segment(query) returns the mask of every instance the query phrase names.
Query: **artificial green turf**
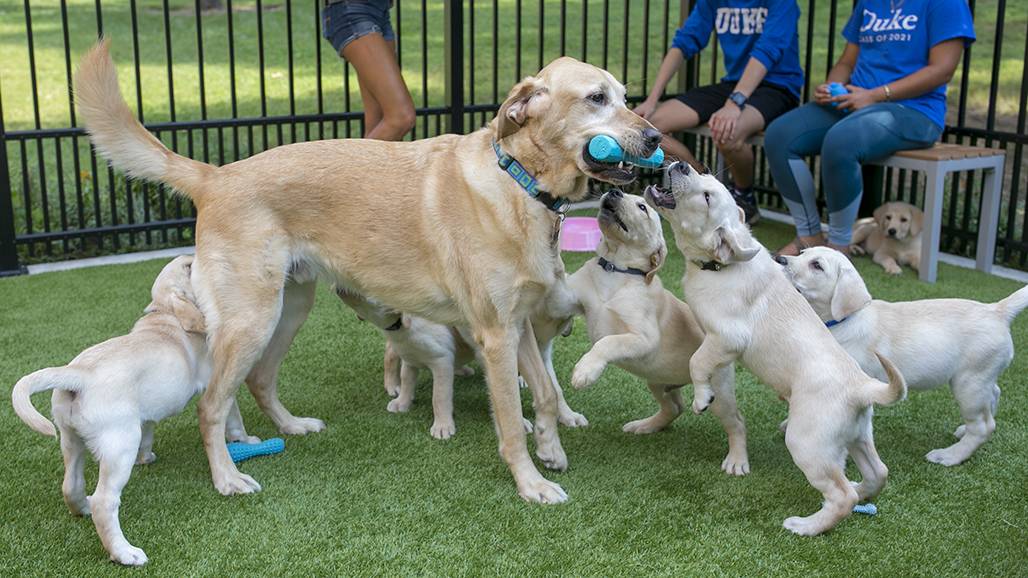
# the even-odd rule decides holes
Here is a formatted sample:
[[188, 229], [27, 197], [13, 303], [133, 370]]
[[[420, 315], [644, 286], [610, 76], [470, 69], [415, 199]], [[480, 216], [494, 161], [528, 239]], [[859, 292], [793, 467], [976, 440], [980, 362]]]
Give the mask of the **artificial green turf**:
[[[1028, 357], [1021, 351], [1000, 382], [1003, 391], [995, 436], [966, 464], [949, 469], [924, 461], [926, 451], [950, 444], [960, 416], [947, 390], [913, 394], [908, 401], [876, 412], [876, 445], [892, 472], [875, 517], [852, 516], [825, 537], [799, 538], [780, 528], [784, 517], [815, 512], [821, 499], [793, 465], [777, 428], [786, 408], [771, 391], [740, 370], [738, 397], [748, 425], [751, 475], [733, 479], [718, 470], [727, 444], [715, 417], [684, 415], [665, 432], [641, 437], [620, 432], [622, 423], [650, 414], [656, 407], [642, 381], [611, 367], [591, 390], [567, 392], [569, 404], [589, 417], [590, 427], [560, 432], [571, 463], [567, 473], [546, 473], [570, 493], [568, 504], [546, 507], [522, 503], [499, 457], [482, 377], [458, 378], [455, 387], [456, 436], [446, 443], [430, 438], [429, 378], [423, 374], [413, 410], [404, 416], [386, 413], [381, 371], [382, 338], [322, 288], [314, 311], [283, 366], [280, 382], [282, 399], [295, 413], [323, 418], [329, 427], [322, 433], [286, 439], [286, 453], [245, 462], [241, 468], [262, 483], [264, 491], [254, 496], [221, 497], [211, 485], [192, 406], [156, 428], [156, 464], [136, 468], [123, 496], [121, 519], [127, 538], [148, 553], [151, 562], [139, 574], [185, 575], [380, 574], [766, 575], [1025, 575], [1028, 551], [1028, 390], [1023, 383]], [[8, 388], [30, 370], [67, 362], [83, 348], [127, 331], [148, 301], [149, 287], [164, 261], [146, 262], [0, 280], [0, 381]], [[0, 416], [5, 461], [0, 468], [0, 574], [91, 575], [114, 572], [90, 521], [70, 516], [60, 497], [62, 465], [58, 443], [34, 433], [5, 408]], [[1019, 284], [942, 264], [937, 285], [919, 283], [912, 272], [890, 279], [866, 259], [857, 260], [874, 296], [894, 300], [946, 296], [996, 300], [1019, 288]], [[572, 336], [557, 343], [555, 363], [563, 382], [588, 344], [580, 322]], [[249, 432], [266, 438], [277, 434], [247, 394], [240, 397]], [[678, 293], [682, 261], [675, 249], [661, 276], [667, 287]], [[755, 231], [772, 248], [788, 240], [785, 227], [763, 223]], [[1014, 343], [1023, 348], [1028, 337], [1028, 315], [1014, 323]], [[588, 256], [566, 254], [569, 270], [577, 268]], [[49, 396], [38, 395], [35, 404], [45, 410]], [[87, 481], [95, 481], [94, 466], [87, 468]]]

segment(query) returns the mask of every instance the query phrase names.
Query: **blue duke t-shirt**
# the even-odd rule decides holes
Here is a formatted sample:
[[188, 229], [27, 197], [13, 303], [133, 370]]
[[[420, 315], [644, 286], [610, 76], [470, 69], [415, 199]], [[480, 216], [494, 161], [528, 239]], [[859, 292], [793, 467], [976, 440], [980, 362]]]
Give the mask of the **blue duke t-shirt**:
[[738, 82], [751, 56], [761, 62], [767, 70], [764, 81], [786, 89], [798, 98], [803, 84], [803, 72], [799, 64], [797, 21], [800, 13], [796, 0], [698, 0], [691, 14], [675, 35], [671, 47], [679, 49], [687, 59], [698, 53], [707, 45], [712, 31], [716, 32], [724, 57], [726, 73], [722, 81]]
[[[928, 64], [930, 49], [941, 42], [957, 38], [965, 38], [965, 46], [975, 40], [972, 17], [966, 0], [859, 0], [843, 32], [843, 36], [850, 42], [858, 45], [860, 50], [850, 83], [861, 88], [875, 88], [910, 75]], [[946, 110], [946, 84], [925, 94], [896, 102], [923, 113], [939, 126], [944, 127]]]

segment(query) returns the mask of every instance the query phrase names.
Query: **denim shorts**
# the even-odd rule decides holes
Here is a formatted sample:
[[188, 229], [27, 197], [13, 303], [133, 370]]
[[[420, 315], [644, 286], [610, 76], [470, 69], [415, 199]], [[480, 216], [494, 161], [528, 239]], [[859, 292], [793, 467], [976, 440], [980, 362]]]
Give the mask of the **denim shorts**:
[[387, 41], [395, 41], [395, 34], [390, 22], [389, 12], [392, 4], [391, 0], [349, 0], [329, 5], [322, 10], [323, 36], [330, 41], [337, 53], [341, 54], [342, 50], [351, 42], [368, 34], [378, 33]]

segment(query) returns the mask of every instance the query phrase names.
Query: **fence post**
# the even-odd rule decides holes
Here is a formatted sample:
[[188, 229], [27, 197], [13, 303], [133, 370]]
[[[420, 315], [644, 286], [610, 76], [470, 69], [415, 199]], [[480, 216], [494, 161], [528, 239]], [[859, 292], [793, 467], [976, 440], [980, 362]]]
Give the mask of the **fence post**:
[[463, 0], [445, 0], [444, 10], [445, 30], [444, 36], [445, 56], [445, 73], [446, 101], [450, 111], [447, 124], [447, 133], [464, 134], [464, 43]]
[[[677, 88], [678, 94], [682, 94], [694, 86], [697, 74], [696, 57], [693, 57], [684, 61], [678, 72], [677, 79]], [[690, 13], [696, 0], [679, 0], [681, 22], [676, 23], [676, 28], [682, 25]], [[697, 139], [696, 135], [689, 133], [684, 133], [682, 140], [686, 147], [695, 154], [697, 150]], [[666, 51], [670, 47], [664, 47]]]
[[27, 272], [26, 268], [19, 263], [15, 236], [14, 213], [8, 163], [6, 137], [2, 117], [0, 117], [0, 277], [19, 275]]

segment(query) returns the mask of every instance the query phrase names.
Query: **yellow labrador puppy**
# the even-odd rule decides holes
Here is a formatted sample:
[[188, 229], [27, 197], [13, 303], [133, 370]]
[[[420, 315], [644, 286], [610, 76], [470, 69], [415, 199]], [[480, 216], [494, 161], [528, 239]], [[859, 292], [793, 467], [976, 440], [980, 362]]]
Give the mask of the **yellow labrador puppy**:
[[625, 88], [607, 71], [564, 57], [513, 87], [490, 126], [468, 135], [446, 135], [413, 142], [387, 142], [361, 139], [308, 142], [282, 146], [219, 168], [173, 154], [139, 124], [123, 100], [106, 42], [84, 55], [76, 81], [76, 103], [96, 150], [128, 175], [168, 184], [189, 197], [197, 206], [197, 265], [193, 271], [194, 287], [210, 328], [214, 376], [200, 404], [200, 419], [214, 485], [223, 495], [256, 492], [260, 484], [235, 468], [221, 440], [233, 394], [244, 379], [278, 427], [311, 432], [324, 426], [319, 420], [299, 420], [280, 405], [275, 394], [275, 375], [287, 348], [310, 310], [317, 278], [365, 296], [386, 307], [446, 325], [467, 326], [482, 355], [500, 442], [500, 453], [513, 474], [520, 496], [535, 503], [565, 502], [565, 491], [539, 474], [529, 455], [523, 427], [517, 377], [520, 368], [536, 401], [536, 454], [547, 468], [565, 470], [568, 460], [558, 438], [556, 395], [538, 349], [529, 318], [552, 287], [565, 277], [555, 241], [563, 202], [585, 197], [589, 178], [622, 184], [634, 180], [633, 167], [599, 162], [588, 154], [588, 141], [598, 134], [610, 134], [632, 155], [648, 156], [660, 145], [661, 133], [625, 106]]
[[819, 247], [805, 250], [799, 257], [779, 257], [787, 276], [830, 329], [831, 333], [869, 375], [882, 379], [886, 373], [874, 355], [875, 350], [895, 362], [911, 389], [931, 389], [949, 383], [964, 422], [954, 433], [960, 439], [951, 446], [930, 451], [926, 456], [929, 461], [948, 466], [956, 465], [968, 459], [991, 436], [996, 426], [994, 418], [999, 398], [998, 376], [1009, 366], [1014, 354], [1009, 325], [1028, 304], [1028, 288], [1023, 288], [997, 303], [986, 304], [964, 299], [932, 299], [894, 303], [872, 299], [859, 273], [845, 256], [829, 248]]
[[[904, 397], [907, 389], [902, 376], [888, 360], [879, 356], [890, 382], [884, 383], [869, 377], [832, 337], [823, 323], [790, 283], [767, 251], [753, 238], [729, 192], [714, 176], [699, 174], [683, 162], [669, 166], [670, 191], [653, 186], [647, 187], [646, 196], [672, 224], [678, 248], [686, 259], [686, 273], [682, 281], [685, 298], [706, 336], [689, 363], [694, 389], [693, 411], [704, 411], [713, 399], [712, 379], [721, 368], [739, 360], [789, 404], [786, 444], [796, 464], [824, 498], [823, 508], [811, 516], [786, 518], [784, 527], [800, 535], [816, 535], [831, 529], [851, 513], [853, 506], [878, 494], [884, 485], [888, 471], [875, 450], [872, 431], [872, 404], [890, 404]], [[847, 453], [853, 458], [863, 478], [859, 485], [850, 484], [844, 471]]]
[[[112, 560], [125, 565], [142, 565], [148, 561], [145, 552], [129, 543], [122, 533], [118, 515], [121, 494], [135, 464], [149, 464], [156, 459], [152, 449], [155, 422], [180, 412], [194, 395], [204, 390], [211, 372], [204, 331], [204, 319], [195, 304], [190, 279], [191, 256], [181, 256], [166, 265], [152, 287], [152, 300], [129, 334], [109, 340], [85, 350], [65, 366], [40, 370], [20, 379], [11, 392], [15, 413], [36, 432], [56, 437], [55, 427], [31, 405], [31, 394], [52, 389], [52, 408], [66, 468], [62, 488], [65, 502], [74, 515], [92, 515], [97, 532]], [[87, 448], [99, 462], [99, 477], [95, 493], [87, 500], [83, 472]], [[234, 399], [229, 413], [229, 441], [261, 441], [246, 435]]]
[[[679, 388], [690, 381], [689, 360], [703, 341], [703, 333], [689, 307], [663, 287], [657, 271], [664, 263], [667, 251], [658, 214], [641, 197], [613, 190], [602, 196], [599, 220], [603, 236], [596, 255], [569, 278], [569, 285], [579, 301], [593, 346], [575, 365], [571, 383], [577, 388], [587, 387], [598, 379], [608, 364], [613, 364], [645, 380], [660, 409], [653, 416], [624, 424], [623, 431], [640, 434], [657, 432], [675, 420], [685, 407]], [[734, 365], [728, 364], [716, 370], [711, 382], [716, 393], [712, 408], [722, 423], [729, 439], [729, 451], [721, 468], [732, 476], [749, 474], [745, 425], [736, 405], [734, 387]]]
[[880, 265], [890, 274], [902, 274], [901, 265], [910, 265], [914, 270], [919, 270], [921, 250], [921, 231], [923, 227], [923, 212], [915, 206], [902, 202], [891, 202], [882, 205], [875, 210], [872, 217], [859, 220], [855, 223], [850, 249], [854, 255], [872, 254], [874, 262]]

